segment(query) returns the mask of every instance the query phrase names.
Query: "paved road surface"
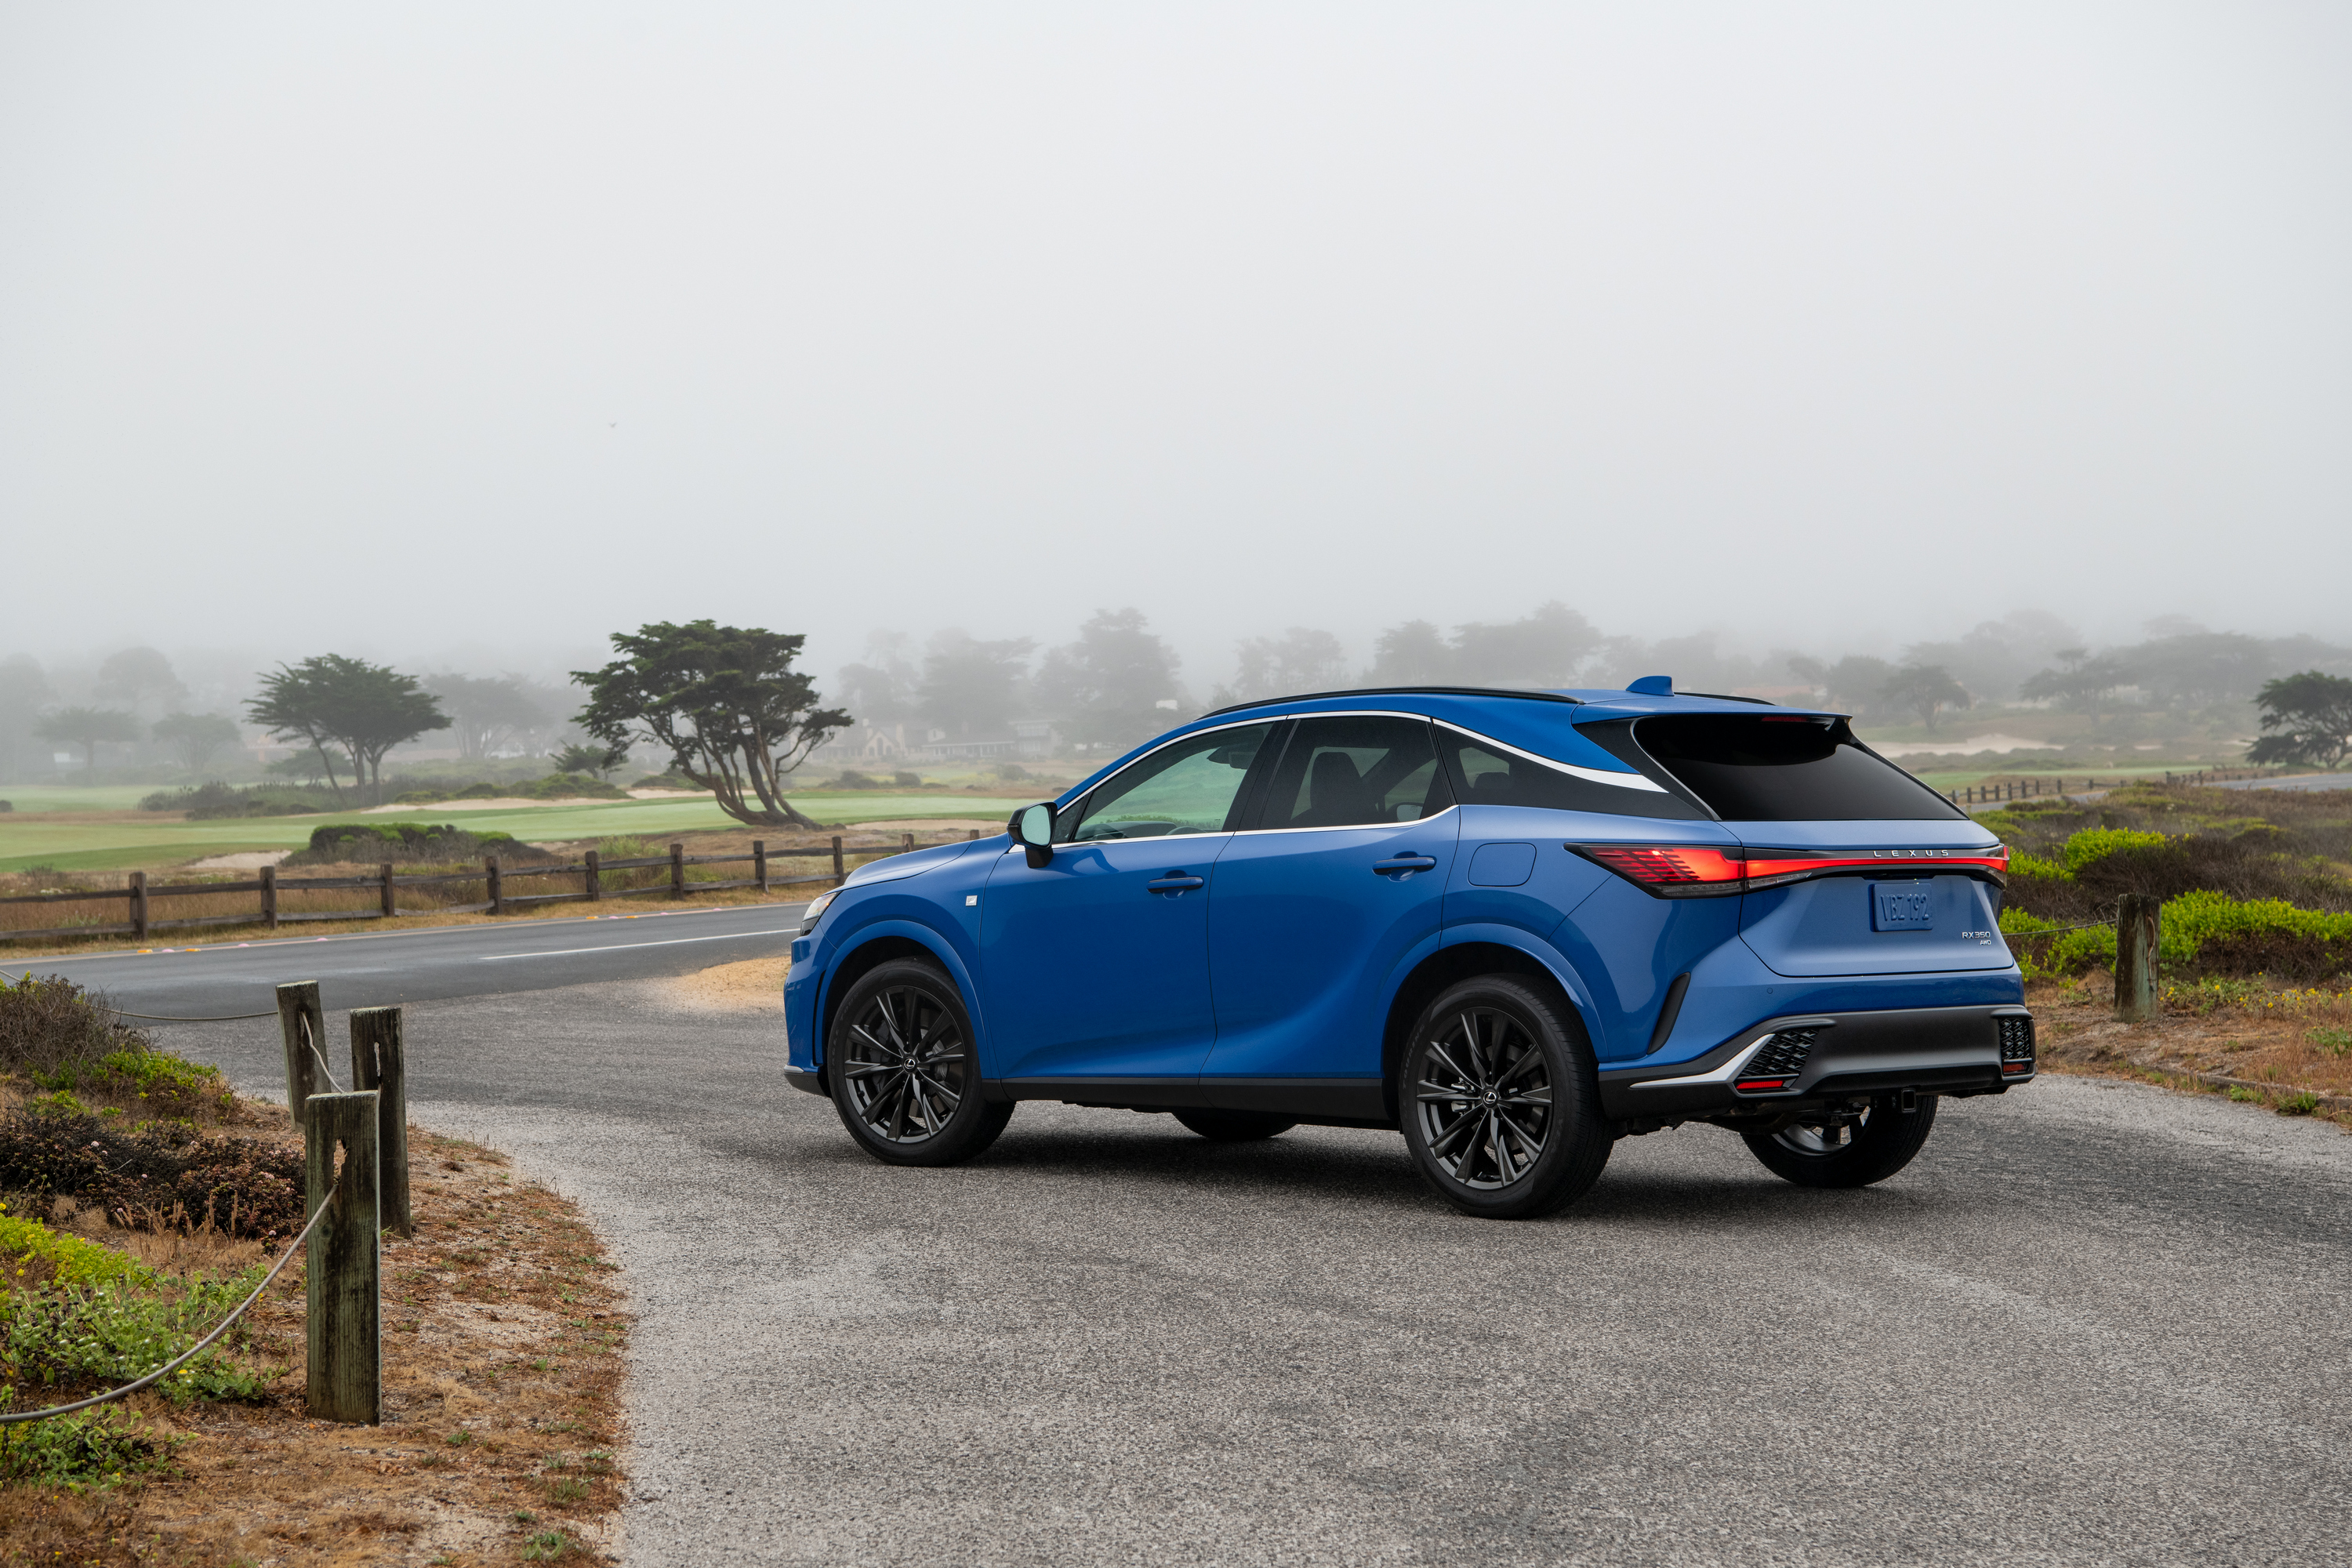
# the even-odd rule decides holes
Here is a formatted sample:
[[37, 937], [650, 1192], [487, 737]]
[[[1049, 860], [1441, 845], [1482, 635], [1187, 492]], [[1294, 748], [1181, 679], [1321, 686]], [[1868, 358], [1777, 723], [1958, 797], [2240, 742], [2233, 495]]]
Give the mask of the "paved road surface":
[[2291, 776], [2275, 778], [2221, 781], [2212, 787], [2241, 789], [2277, 789], [2305, 791], [2318, 791], [2352, 789], [2352, 774], [2332, 773]]
[[267, 939], [47, 960], [0, 958], [10, 970], [63, 974], [132, 1012], [185, 1016], [255, 1013], [273, 1008], [276, 984], [317, 979], [325, 1006], [335, 1009], [547, 989], [600, 981], [643, 979], [689, 973], [715, 963], [786, 953], [803, 905], [799, 902], [459, 926], [320, 937]]
[[[983, 1162], [949, 1172], [887, 1170], [854, 1152], [825, 1103], [781, 1087], [773, 1018], [674, 1011], [653, 985], [615, 984], [418, 1005], [408, 1021], [418, 1119], [513, 1150], [523, 1166], [581, 1199], [612, 1240], [636, 1300], [626, 1559], [648, 1563], [2343, 1563], [2352, 1454], [2352, 1136], [2225, 1101], [2067, 1079], [1948, 1108], [1921, 1160], [1864, 1193], [1806, 1193], [1773, 1179], [1729, 1135], [1697, 1128], [1622, 1142], [1597, 1189], [1565, 1216], [1521, 1226], [1459, 1219], [1420, 1188], [1393, 1134], [1306, 1129], [1261, 1145], [1212, 1146], [1156, 1116], [1026, 1105]], [[280, 1069], [268, 1023], [184, 1027], [173, 1038], [266, 1089]]]

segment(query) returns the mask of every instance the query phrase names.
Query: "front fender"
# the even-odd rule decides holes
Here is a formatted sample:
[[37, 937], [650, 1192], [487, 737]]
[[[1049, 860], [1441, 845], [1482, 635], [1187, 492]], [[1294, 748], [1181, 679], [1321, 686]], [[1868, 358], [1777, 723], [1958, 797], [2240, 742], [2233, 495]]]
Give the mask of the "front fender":
[[902, 914], [870, 920], [826, 945], [831, 950], [814, 994], [810, 1016], [810, 1068], [820, 1066], [824, 1058], [823, 1024], [834, 1002], [835, 987], [845, 960], [870, 942], [887, 938], [904, 938], [924, 947], [949, 973], [962, 999], [972, 1026], [975, 1051], [986, 1053], [986, 1024], [971, 966], [956, 941], [930, 925]]

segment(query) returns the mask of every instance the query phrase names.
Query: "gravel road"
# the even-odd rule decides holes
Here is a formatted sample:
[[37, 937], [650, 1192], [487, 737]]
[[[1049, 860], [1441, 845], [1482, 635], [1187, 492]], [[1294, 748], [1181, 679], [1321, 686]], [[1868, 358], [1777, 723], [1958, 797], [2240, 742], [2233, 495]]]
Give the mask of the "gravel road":
[[[581, 1200], [611, 1238], [636, 1300], [626, 1557], [635, 1563], [2344, 1563], [2352, 1465], [2352, 1136], [2249, 1107], [2129, 1086], [2048, 1079], [2006, 1099], [1949, 1104], [1924, 1156], [1896, 1180], [1864, 1193], [1808, 1194], [1769, 1177], [1730, 1136], [1699, 1128], [1622, 1142], [1594, 1194], [1558, 1220], [1516, 1226], [1459, 1219], [1420, 1188], [1393, 1134], [1304, 1129], [1261, 1146], [1211, 1146], [1160, 1117], [1025, 1105], [988, 1159], [949, 1173], [887, 1170], [855, 1153], [827, 1104], [781, 1087], [772, 1021], [677, 1010], [652, 984], [615, 983], [414, 1005], [408, 1020], [417, 1120], [512, 1151], [525, 1169]], [[274, 1029], [250, 1024], [181, 1028], [173, 1042], [266, 1090], [279, 1073]]]

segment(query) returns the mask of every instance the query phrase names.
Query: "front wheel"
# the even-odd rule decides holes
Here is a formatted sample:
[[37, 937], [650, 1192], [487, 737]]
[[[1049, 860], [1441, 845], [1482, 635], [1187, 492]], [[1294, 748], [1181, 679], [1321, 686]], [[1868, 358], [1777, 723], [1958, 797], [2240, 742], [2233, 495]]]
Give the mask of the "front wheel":
[[1920, 1093], [1913, 1111], [1902, 1111], [1896, 1095], [1877, 1096], [1859, 1114], [1838, 1121], [1796, 1124], [1773, 1133], [1743, 1134], [1747, 1146], [1764, 1165], [1792, 1184], [1814, 1188], [1856, 1188], [1882, 1181], [1899, 1172], [1916, 1155], [1933, 1128], [1937, 1096]]
[[1010, 1120], [1013, 1104], [984, 1102], [980, 1090], [980, 1069], [967, 1014], [952, 980], [935, 967], [917, 960], [896, 960], [879, 965], [857, 981], [838, 1008], [829, 1039], [825, 1072], [844, 1127], [869, 1154], [892, 1164], [938, 1166], [967, 1161], [989, 1147]]
[[1410, 1152], [1423, 1178], [1463, 1214], [1502, 1220], [1536, 1217], [1554, 1212], [1580, 1196], [1600, 1176], [1612, 1143], [1599, 1110], [1595, 1064], [1580, 1029], [1555, 998], [1511, 975], [1465, 980], [1440, 994], [1417, 1019], [1404, 1053], [1399, 1096], [1400, 1119]]

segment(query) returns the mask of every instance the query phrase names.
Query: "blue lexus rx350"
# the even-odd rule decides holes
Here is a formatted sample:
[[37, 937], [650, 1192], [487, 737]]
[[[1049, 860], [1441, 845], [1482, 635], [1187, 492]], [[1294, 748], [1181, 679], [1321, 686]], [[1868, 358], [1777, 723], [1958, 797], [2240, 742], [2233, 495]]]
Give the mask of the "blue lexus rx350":
[[1300, 1123], [1395, 1129], [1431, 1186], [1467, 1215], [1521, 1218], [1557, 1210], [1596, 1181], [1615, 1138], [1701, 1121], [1738, 1132], [1763, 1164], [1799, 1184], [1852, 1187], [1892, 1175], [1922, 1147], [1941, 1097], [2002, 1093], [2034, 1075], [2033, 1024], [1996, 919], [2008, 858], [1987, 830], [1855, 739], [1843, 715], [1673, 691], [1654, 676], [1624, 691], [1364, 690], [1283, 700], [1218, 711], [1132, 751], [1057, 800], [1016, 811], [1007, 834], [870, 863], [807, 908], [785, 991], [790, 1081], [832, 1099], [854, 1140], [893, 1164], [949, 1164], [983, 1151], [1024, 1099], [1165, 1113], [1210, 1140], [1265, 1139]]

